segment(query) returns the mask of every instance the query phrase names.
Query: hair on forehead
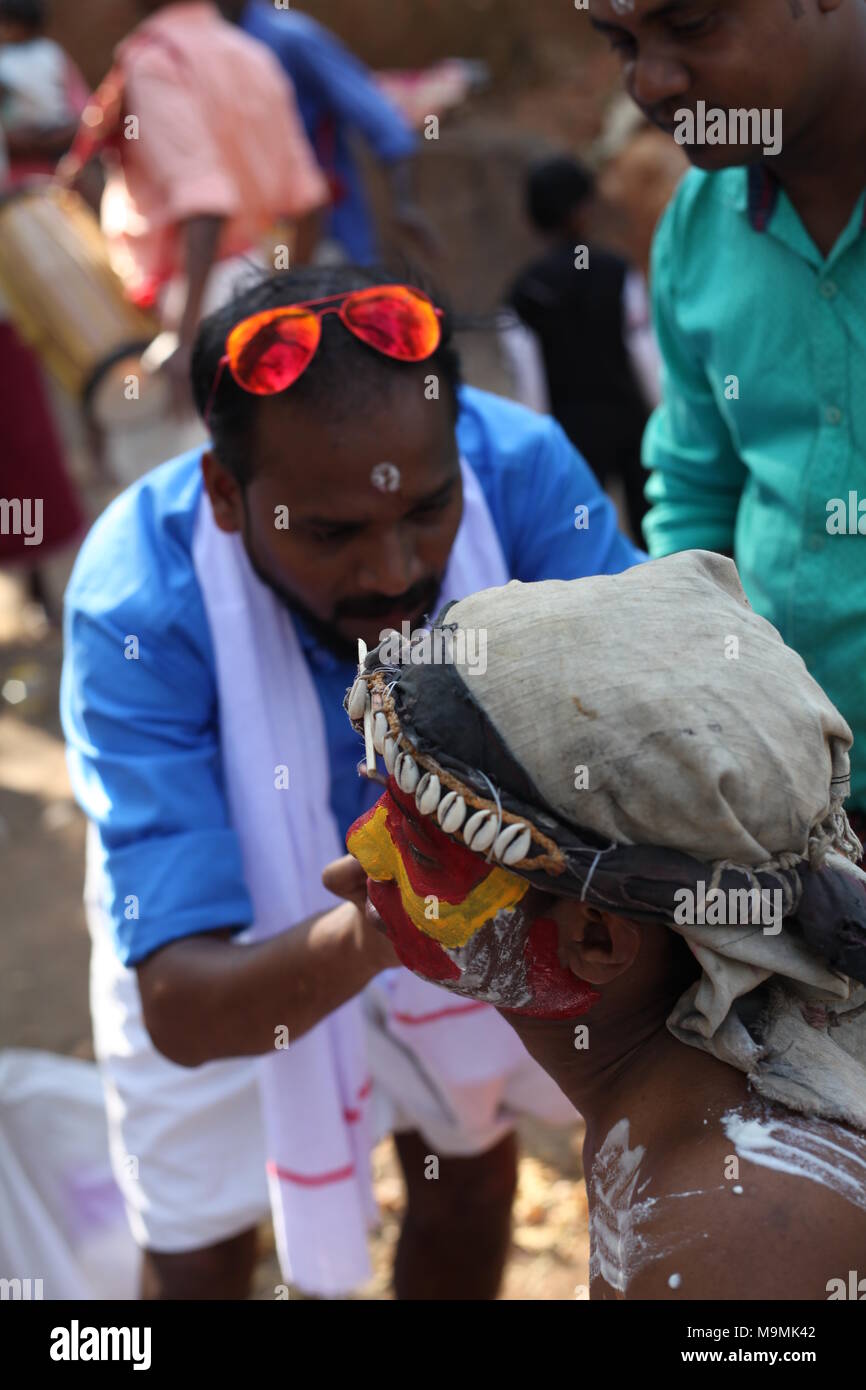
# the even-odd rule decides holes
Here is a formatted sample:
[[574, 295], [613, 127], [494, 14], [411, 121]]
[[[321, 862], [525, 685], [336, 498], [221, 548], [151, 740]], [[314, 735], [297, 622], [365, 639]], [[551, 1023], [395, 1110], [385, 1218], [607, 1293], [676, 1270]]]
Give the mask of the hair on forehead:
[[[351, 335], [333, 313], [323, 316], [321, 341], [313, 360], [299, 379], [284, 394], [286, 405], [334, 420], [352, 413], [366, 415], [389, 400], [394, 389], [422, 374], [437, 374], [448, 385], [456, 414], [456, 392], [461, 380], [459, 356], [452, 342], [453, 322], [440, 294], [417, 268], [404, 275], [378, 267], [338, 266], [307, 267], [260, 276], [232, 300], [202, 322], [193, 351], [191, 374], [194, 398], [200, 415], [204, 414], [230, 332], [240, 321], [262, 311], [341, 294], [370, 285], [399, 283], [411, 284], [425, 292], [442, 310], [442, 342], [433, 357], [417, 365], [391, 360]], [[254, 474], [255, 426], [262, 399], [240, 388], [226, 369], [211, 407], [209, 424], [214, 450], [220, 461], [243, 486]]]

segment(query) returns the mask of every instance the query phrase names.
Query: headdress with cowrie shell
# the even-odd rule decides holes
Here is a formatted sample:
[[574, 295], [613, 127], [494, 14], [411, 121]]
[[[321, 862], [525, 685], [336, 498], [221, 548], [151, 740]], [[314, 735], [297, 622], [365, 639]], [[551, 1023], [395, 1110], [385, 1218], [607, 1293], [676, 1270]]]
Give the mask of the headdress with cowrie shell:
[[[393, 634], [365, 656], [344, 706], [359, 732], [367, 725], [368, 761], [378, 753], [400, 788], [446, 832], [477, 853], [544, 888], [635, 919], [674, 918], [678, 890], [704, 882], [721, 890], [782, 889], [787, 917], [797, 910], [812, 874], [832, 851], [854, 859], [861, 852], [840, 804], [847, 787], [850, 729], [798, 657], [747, 603], [733, 562], [709, 552], [685, 552], [611, 576], [525, 584], [516, 581], [451, 604], [413, 645]], [[833, 964], [866, 978], [866, 937], [860, 946], [835, 940]]]
[[[391, 778], [450, 836], [543, 889], [637, 921], [665, 921], [686, 939], [703, 972], [667, 1019], [672, 1035], [744, 1071], [757, 1092], [797, 1110], [866, 1127], [866, 996], [866, 904], [866, 876], [851, 863], [862, 853], [841, 806], [848, 784], [849, 726], [777, 632], [749, 608], [733, 562], [707, 552], [685, 552], [614, 575], [489, 589], [450, 606], [414, 647], [391, 637], [364, 658], [345, 705], [355, 727], [366, 732], [368, 768], [380, 753]], [[678, 917], [682, 889], [695, 901], [717, 888], [730, 900], [746, 888], [781, 896], [783, 927]]]

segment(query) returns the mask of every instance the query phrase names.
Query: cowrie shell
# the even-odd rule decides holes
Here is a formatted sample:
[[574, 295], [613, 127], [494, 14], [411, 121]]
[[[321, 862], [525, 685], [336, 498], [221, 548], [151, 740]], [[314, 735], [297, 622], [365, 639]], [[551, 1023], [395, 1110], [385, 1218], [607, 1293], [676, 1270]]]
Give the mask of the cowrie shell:
[[355, 682], [351, 690], [347, 704], [347, 711], [349, 718], [353, 721], [362, 720], [367, 703], [367, 681], [359, 678]]
[[394, 775], [401, 790], [408, 794], [414, 794], [420, 778], [418, 766], [410, 753], [404, 752], [397, 756], [395, 764]]
[[429, 815], [435, 810], [439, 803], [441, 791], [440, 781], [437, 775], [428, 772], [422, 776], [415, 793], [416, 806], [422, 814]]
[[383, 749], [383, 756], [388, 773], [392, 774], [394, 770], [397, 754], [397, 744], [395, 739], [390, 735], [384, 738]]
[[459, 794], [452, 791], [442, 798], [437, 809], [437, 819], [444, 832], [452, 834], [459, 830], [465, 819], [467, 807], [464, 798]]
[[384, 751], [384, 742], [389, 733], [389, 724], [386, 716], [382, 711], [378, 711], [374, 714], [373, 723], [373, 745], [377, 754], [382, 755]]
[[479, 810], [469, 817], [463, 829], [464, 840], [468, 847], [477, 852], [484, 852], [488, 850], [496, 837], [498, 818], [495, 812], [488, 810]]
[[526, 856], [531, 844], [531, 829], [523, 823], [515, 823], [509, 825], [499, 833], [493, 845], [493, 855], [504, 864], [512, 864], [521, 860]]

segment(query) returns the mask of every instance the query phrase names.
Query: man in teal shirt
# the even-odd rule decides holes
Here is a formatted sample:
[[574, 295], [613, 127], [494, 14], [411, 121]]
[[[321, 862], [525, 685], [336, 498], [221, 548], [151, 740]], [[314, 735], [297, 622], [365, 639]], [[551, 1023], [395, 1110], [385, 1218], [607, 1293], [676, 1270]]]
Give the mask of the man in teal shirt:
[[763, 141], [685, 144], [694, 168], [682, 182], [657, 231], [652, 264], [654, 315], [665, 367], [663, 403], [650, 420], [643, 446], [651, 508], [643, 527], [653, 557], [696, 546], [733, 554], [753, 607], [775, 625], [840, 708], [853, 730], [851, 811], [866, 813], [866, 346], [866, 47], [866, 6], [853, 0], [628, 0], [592, 0], [592, 20], [622, 56], [628, 92], [651, 120], [670, 132], [707, 129], [713, 108], [721, 113], [717, 134], [741, 136], [745, 128], [730, 113], [751, 110], [781, 120], [781, 152], [766, 159]]

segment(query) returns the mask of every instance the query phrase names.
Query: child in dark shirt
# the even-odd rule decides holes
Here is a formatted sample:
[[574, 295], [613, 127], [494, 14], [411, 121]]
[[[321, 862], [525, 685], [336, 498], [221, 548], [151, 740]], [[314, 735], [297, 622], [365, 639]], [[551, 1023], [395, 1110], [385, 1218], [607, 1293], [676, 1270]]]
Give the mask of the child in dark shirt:
[[571, 158], [558, 158], [534, 167], [527, 183], [527, 207], [532, 224], [550, 241], [550, 249], [520, 272], [506, 298], [518, 317], [522, 331], [505, 333], [505, 345], [517, 378], [517, 398], [553, 414], [604, 484], [617, 477], [624, 486], [629, 524], [637, 540], [646, 506], [643, 495], [645, 476], [640, 460], [641, 439], [653, 398], [652, 365], [655, 352], [643, 277], [619, 257], [586, 238], [586, 212], [595, 192], [591, 173]]

